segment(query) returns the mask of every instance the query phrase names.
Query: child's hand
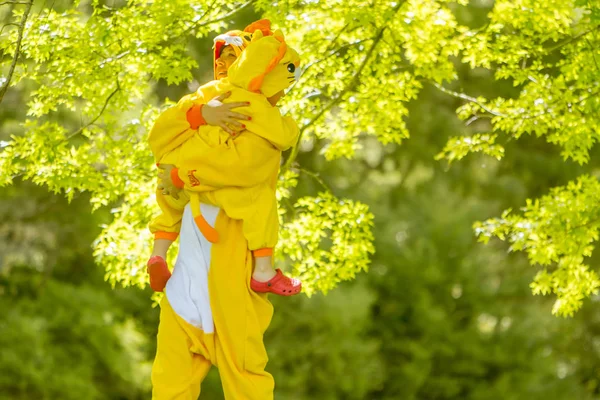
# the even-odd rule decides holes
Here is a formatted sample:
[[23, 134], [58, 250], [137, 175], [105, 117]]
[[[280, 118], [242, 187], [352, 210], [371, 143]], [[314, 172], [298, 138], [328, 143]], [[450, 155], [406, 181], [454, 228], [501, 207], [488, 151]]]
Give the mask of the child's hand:
[[202, 116], [207, 124], [220, 127], [231, 135], [235, 135], [245, 129], [245, 125], [239, 122], [239, 120], [245, 121], [247, 120], [251, 120], [251, 117], [232, 111], [231, 110], [235, 108], [248, 106], [250, 103], [246, 102], [222, 103], [222, 101], [230, 96], [232, 92], [227, 92], [211, 100], [205, 105], [202, 108]]
[[175, 186], [172, 180], [171, 176], [171, 172], [176, 166], [169, 164], [158, 164], [159, 171], [158, 176], [162, 182], [158, 185], [158, 189], [161, 190], [163, 195], [171, 195], [175, 199], [179, 199], [179, 193], [182, 189]]

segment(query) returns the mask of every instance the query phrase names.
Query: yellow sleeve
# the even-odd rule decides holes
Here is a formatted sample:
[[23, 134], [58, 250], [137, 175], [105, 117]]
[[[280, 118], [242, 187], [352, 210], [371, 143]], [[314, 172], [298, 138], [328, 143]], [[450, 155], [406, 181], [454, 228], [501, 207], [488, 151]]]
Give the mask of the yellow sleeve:
[[161, 191], [157, 189], [156, 194], [156, 199], [161, 211], [161, 213], [150, 221], [149, 228], [155, 239], [168, 239], [174, 241], [177, 237], [180, 230], [183, 211], [186, 205], [189, 201], [189, 196], [182, 190], [179, 194], [179, 199], [175, 199], [169, 195], [163, 195]]
[[202, 104], [205, 104], [220, 94], [219, 87], [219, 81], [213, 80], [202, 86], [198, 88], [196, 94], [202, 93]]
[[[169, 195], [163, 195], [161, 191], [157, 189], [155, 193], [157, 203], [160, 209], [160, 214], [150, 221], [149, 228], [155, 239], [161, 238], [173, 240], [177, 238], [180, 229], [183, 212], [185, 206], [189, 201], [189, 195], [183, 190], [179, 192], [179, 199], [175, 199]], [[166, 154], [159, 161], [165, 164], [173, 164], [179, 157], [179, 149]], [[158, 179], [157, 186], [162, 182]]]
[[156, 120], [149, 134], [148, 139], [151, 150], [157, 162], [166, 154], [178, 147], [192, 136], [195, 131], [189, 130], [190, 126], [187, 119], [187, 112], [194, 104], [205, 104], [217, 95], [217, 81], [212, 81], [199, 88], [197, 92], [183, 97], [175, 106], [171, 107], [160, 114]]
[[265, 100], [259, 104], [254, 100], [252, 101], [249, 114], [253, 119], [245, 123], [247, 130], [253, 132], [259, 136], [267, 140], [280, 151], [284, 151], [295, 145], [299, 135], [299, 131], [298, 126], [294, 119], [289, 116], [282, 116], [280, 112], [279, 108], [272, 106]]

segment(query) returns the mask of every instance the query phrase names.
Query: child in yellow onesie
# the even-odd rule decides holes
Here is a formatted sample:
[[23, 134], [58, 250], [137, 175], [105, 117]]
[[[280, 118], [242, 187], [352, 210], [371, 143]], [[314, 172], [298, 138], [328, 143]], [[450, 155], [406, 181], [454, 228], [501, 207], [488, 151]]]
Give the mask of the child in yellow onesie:
[[[208, 85], [213, 94], [231, 92], [230, 102], [250, 100], [247, 112], [252, 118], [241, 135], [235, 138], [216, 126], [201, 126], [201, 109], [199, 96], [182, 105], [187, 111], [189, 127], [181, 132], [171, 129], [170, 133], [150, 134], [151, 147], [161, 164], [172, 163], [179, 165], [180, 169], [170, 171], [172, 179], [185, 187], [185, 194], [190, 194], [192, 211], [199, 228], [206, 238], [213, 243], [218, 241], [218, 232], [209, 226], [200, 214], [200, 201], [213, 204], [224, 209], [230, 218], [243, 220], [244, 234], [256, 260], [255, 269], [251, 282], [252, 289], [259, 292], [271, 292], [282, 295], [292, 295], [300, 292], [301, 282], [285, 277], [280, 270], [274, 270], [272, 266], [272, 250], [277, 241], [278, 233], [277, 205], [275, 195], [275, 182], [269, 177], [276, 177], [280, 162], [281, 152], [295, 144], [298, 134], [297, 124], [289, 117], [282, 117], [275, 105], [284, 92], [295, 80], [295, 71], [299, 64], [299, 57], [295, 50], [288, 48], [280, 31], [271, 36], [264, 36], [263, 31], [257, 29], [246, 49], [230, 68], [228, 78]], [[165, 204], [165, 198], [159, 200], [163, 213], [153, 224], [174, 237], [178, 234], [176, 229], [168, 230], [173, 221], [180, 221], [183, 208], [187, 202], [187, 195], [177, 204]], [[149, 265], [152, 280], [152, 265], [165, 271], [162, 275], [168, 279], [166, 264], [163, 257], [151, 258]], [[152, 131], [162, 131], [159, 123]], [[191, 129], [193, 136], [188, 137]]]

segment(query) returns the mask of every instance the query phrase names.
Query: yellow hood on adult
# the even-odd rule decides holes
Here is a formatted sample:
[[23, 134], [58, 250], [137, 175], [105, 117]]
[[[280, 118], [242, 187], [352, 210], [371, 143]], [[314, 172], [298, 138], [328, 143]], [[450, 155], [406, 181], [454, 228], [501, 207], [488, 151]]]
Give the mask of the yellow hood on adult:
[[256, 30], [260, 30], [264, 36], [268, 36], [272, 35], [270, 19], [261, 19], [250, 24], [243, 31], [237, 30], [233, 30], [220, 35], [214, 38], [213, 53], [213, 62], [214, 78], [216, 81], [216, 61], [220, 56], [222, 51], [225, 46], [231, 46], [235, 53], [236, 57], [240, 57], [240, 56], [250, 42], [253, 34]]

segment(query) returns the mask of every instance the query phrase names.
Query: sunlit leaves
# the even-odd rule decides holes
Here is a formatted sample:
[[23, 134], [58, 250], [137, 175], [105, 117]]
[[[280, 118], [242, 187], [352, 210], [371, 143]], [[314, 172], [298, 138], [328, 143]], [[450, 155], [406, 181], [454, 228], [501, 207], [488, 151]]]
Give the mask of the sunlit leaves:
[[303, 56], [303, 73], [297, 88], [290, 92], [290, 109], [304, 128], [303, 135], [322, 139], [324, 144], [323, 153], [327, 159], [352, 158], [366, 136], [375, 136], [384, 143], [399, 143], [409, 135], [404, 122], [408, 112], [406, 105], [417, 96], [423, 85], [423, 80], [443, 81], [451, 79], [456, 75], [450, 57], [458, 52], [460, 45], [456, 31], [458, 25], [446, 2], [426, 1], [375, 2], [367, 7], [361, 1], [330, 1], [324, 2], [282, 1], [275, 8], [266, 2], [258, 2], [259, 6], [265, 9], [267, 16], [287, 28], [288, 36]]
[[511, 250], [526, 252], [532, 264], [546, 267], [536, 277], [531, 286], [535, 294], [555, 294], [557, 298], [553, 312], [560, 315], [571, 315], [581, 306], [583, 299], [598, 291], [600, 284], [599, 276], [585, 264], [585, 258], [590, 256], [599, 237], [600, 219], [600, 184], [596, 177], [584, 176], [574, 182], [570, 182], [567, 186], [552, 189], [550, 194], [537, 200], [529, 200], [520, 215], [507, 210], [501, 218], [496, 218], [475, 224], [475, 229], [480, 239], [486, 243], [492, 236], [511, 242]]
[[449, 140], [442, 152], [437, 155], [435, 159], [446, 159], [450, 162], [457, 161], [461, 159], [470, 153], [477, 152], [482, 152], [499, 160], [503, 157], [504, 149], [502, 146], [495, 143], [497, 135], [483, 134], [475, 134], [475, 135], [467, 137], [466, 136], [453, 138], [454, 139]]
[[104, 228], [96, 242], [94, 254], [100, 264], [106, 267], [106, 278], [113, 286], [118, 283], [124, 286], [136, 285], [144, 286], [147, 280], [145, 266], [151, 250], [151, 235], [147, 227], [152, 217], [158, 210], [154, 198], [155, 180], [149, 178], [142, 186], [128, 188], [123, 204], [119, 207], [113, 210], [114, 220]]
[[327, 292], [342, 281], [354, 279], [357, 273], [367, 270], [369, 262], [369, 255], [374, 252], [372, 231], [373, 217], [366, 205], [354, 201], [337, 199], [331, 193], [321, 193], [316, 197], [306, 197], [299, 199], [295, 206], [294, 216], [286, 222], [281, 233], [281, 244], [278, 249], [278, 254], [291, 260], [293, 267], [293, 274], [304, 281], [303, 289], [308, 296], [317, 291]]
[[571, 159], [581, 164], [589, 161], [589, 151], [599, 139], [600, 118], [596, 111], [600, 105], [600, 55], [597, 49], [600, 48], [600, 24], [591, 20], [592, 10], [576, 9], [572, 1], [555, 0], [547, 2], [529, 0], [496, 2], [488, 24], [483, 29], [464, 32], [463, 60], [472, 66], [493, 69], [497, 79], [507, 79], [521, 89], [518, 98], [496, 98], [487, 100], [494, 110], [491, 114], [473, 104], [470, 116], [464, 106], [458, 113], [465, 119], [475, 116], [487, 115], [492, 118], [492, 128], [494, 132], [519, 138], [522, 134], [530, 134], [545, 138], [549, 142], [560, 146], [565, 159]]
[[[452, 138], [438, 157], [452, 161], [460, 159], [469, 153], [481, 151], [500, 159], [504, 150], [494, 142], [503, 136], [517, 139], [523, 135], [534, 135], [558, 146], [565, 161], [586, 164], [590, 159], [590, 150], [600, 139], [600, 53], [600, 24], [597, 18], [598, 8], [593, 2], [552, 0], [542, 2], [531, 0], [497, 0], [489, 15], [489, 23], [480, 29], [467, 31], [463, 34], [462, 60], [473, 68], [480, 67], [493, 71], [496, 79], [509, 80], [518, 90], [518, 96], [511, 98], [473, 98], [459, 94], [454, 94], [468, 102], [456, 111], [460, 119], [472, 121], [482, 118], [491, 119], [491, 132], [459, 138]], [[560, 315], [572, 315], [600, 285], [597, 274], [584, 261], [590, 255], [598, 238], [596, 216], [600, 214], [597, 178], [584, 176], [577, 181], [551, 191], [549, 195], [527, 204], [523, 216], [505, 212], [503, 217], [476, 224], [476, 231], [483, 242], [494, 236], [512, 243], [511, 250], [526, 251], [532, 264], [545, 265], [531, 285], [535, 294], [555, 294], [557, 298], [553, 312]]]

